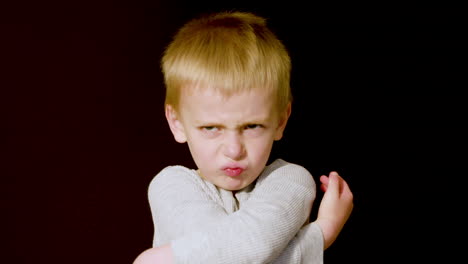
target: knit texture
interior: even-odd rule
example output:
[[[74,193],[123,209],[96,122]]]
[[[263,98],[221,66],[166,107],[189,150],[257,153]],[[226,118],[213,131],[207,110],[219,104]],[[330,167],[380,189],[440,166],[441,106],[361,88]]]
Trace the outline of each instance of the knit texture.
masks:
[[[319,227],[314,223],[309,223],[309,217],[316,194],[316,185],[311,174],[302,166],[278,159],[266,167],[254,183],[235,193],[219,188],[211,183],[202,179],[195,170],[180,166],[168,166],[155,176],[149,186],[148,195],[154,226],[153,247],[171,243],[176,264],[195,263],[213,264],[228,263],[243,264],[268,263],[283,264],[306,263],[323,263],[323,236]]]

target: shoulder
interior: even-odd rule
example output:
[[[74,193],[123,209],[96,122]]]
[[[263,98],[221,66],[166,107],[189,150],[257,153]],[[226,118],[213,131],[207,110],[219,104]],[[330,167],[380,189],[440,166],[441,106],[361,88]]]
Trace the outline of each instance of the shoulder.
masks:
[[[265,169],[259,179],[261,182],[261,179],[267,177],[271,177],[271,175],[276,175],[276,177],[280,178],[286,181],[294,181],[306,185],[310,185],[311,187],[315,186],[315,182],[313,177],[311,173],[303,166],[298,164],[289,162],[282,159],[277,159],[265,167]]]
[[[163,180],[169,180],[169,179],[182,176],[182,177],[186,177],[190,175],[192,171],[188,168],[180,165],[175,165],[173,166],[168,166],[164,168],[158,173],[154,176],[151,182],[151,183]]]
[[[203,180],[194,169],[190,169],[186,167],[178,165],[173,166],[168,166],[161,170],[151,181],[148,188],[148,198],[152,207],[162,208],[161,207],[166,208],[167,204],[181,204],[190,203],[194,201],[211,200],[216,200],[216,188],[211,184]]]
[[[290,174],[291,173],[295,173],[306,176],[312,176],[310,172],[303,166],[298,164],[289,162],[282,159],[277,159],[274,161],[265,168],[265,172],[270,172],[270,173],[274,171],[286,173]]]
[[[266,168],[276,169],[285,167],[284,168],[292,169],[308,171],[301,165],[283,160],[278,158],[268,165],[267,164]]]
[[[154,176],[149,185],[149,191],[156,191],[163,190],[167,188],[173,188],[175,187],[180,188],[184,186],[188,183],[196,183],[202,180],[197,176],[195,171],[186,167],[179,165],[175,165],[173,166],[168,166],[162,169],[159,173]]]
[[[168,166],[164,168],[158,173],[157,173],[153,179],[153,181],[172,177],[173,176],[189,177],[193,174],[193,170],[181,165],[174,165],[172,166]]]

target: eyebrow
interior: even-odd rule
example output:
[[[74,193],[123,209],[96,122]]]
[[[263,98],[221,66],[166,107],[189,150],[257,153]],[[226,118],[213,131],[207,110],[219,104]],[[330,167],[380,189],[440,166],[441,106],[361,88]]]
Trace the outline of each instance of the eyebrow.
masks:
[[[236,124],[236,127],[242,127],[253,124],[264,124],[268,122],[268,118],[263,118],[265,119],[255,119],[249,120],[246,122],[244,122]],[[211,121],[207,121],[195,120],[194,124],[195,123],[198,126],[206,126],[221,127],[225,127],[225,125],[219,122]]]

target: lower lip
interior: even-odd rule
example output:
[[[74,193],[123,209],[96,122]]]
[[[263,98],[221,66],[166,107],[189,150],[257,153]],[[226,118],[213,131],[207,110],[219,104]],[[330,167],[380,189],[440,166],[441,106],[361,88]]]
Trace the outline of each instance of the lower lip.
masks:
[[[239,175],[243,172],[243,169],[241,168],[226,168],[228,169],[224,169],[224,171],[226,175],[231,177],[235,177]]]

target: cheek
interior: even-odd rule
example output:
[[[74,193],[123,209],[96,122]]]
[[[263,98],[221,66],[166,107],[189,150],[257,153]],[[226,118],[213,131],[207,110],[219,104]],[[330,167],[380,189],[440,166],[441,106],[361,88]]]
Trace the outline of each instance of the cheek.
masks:
[[[188,144],[193,157],[197,162],[205,162],[203,163],[209,162],[213,160],[213,157],[216,153],[216,146],[213,142],[205,140],[189,140]]]
[[[273,139],[269,137],[265,138],[260,139],[262,140],[256,140],[250,144],[248,149],[249,155],[251,155],[255,156],[260,159],[264,159],[266,155],[267,158],[268,157],[271,151],[273,143]]]

